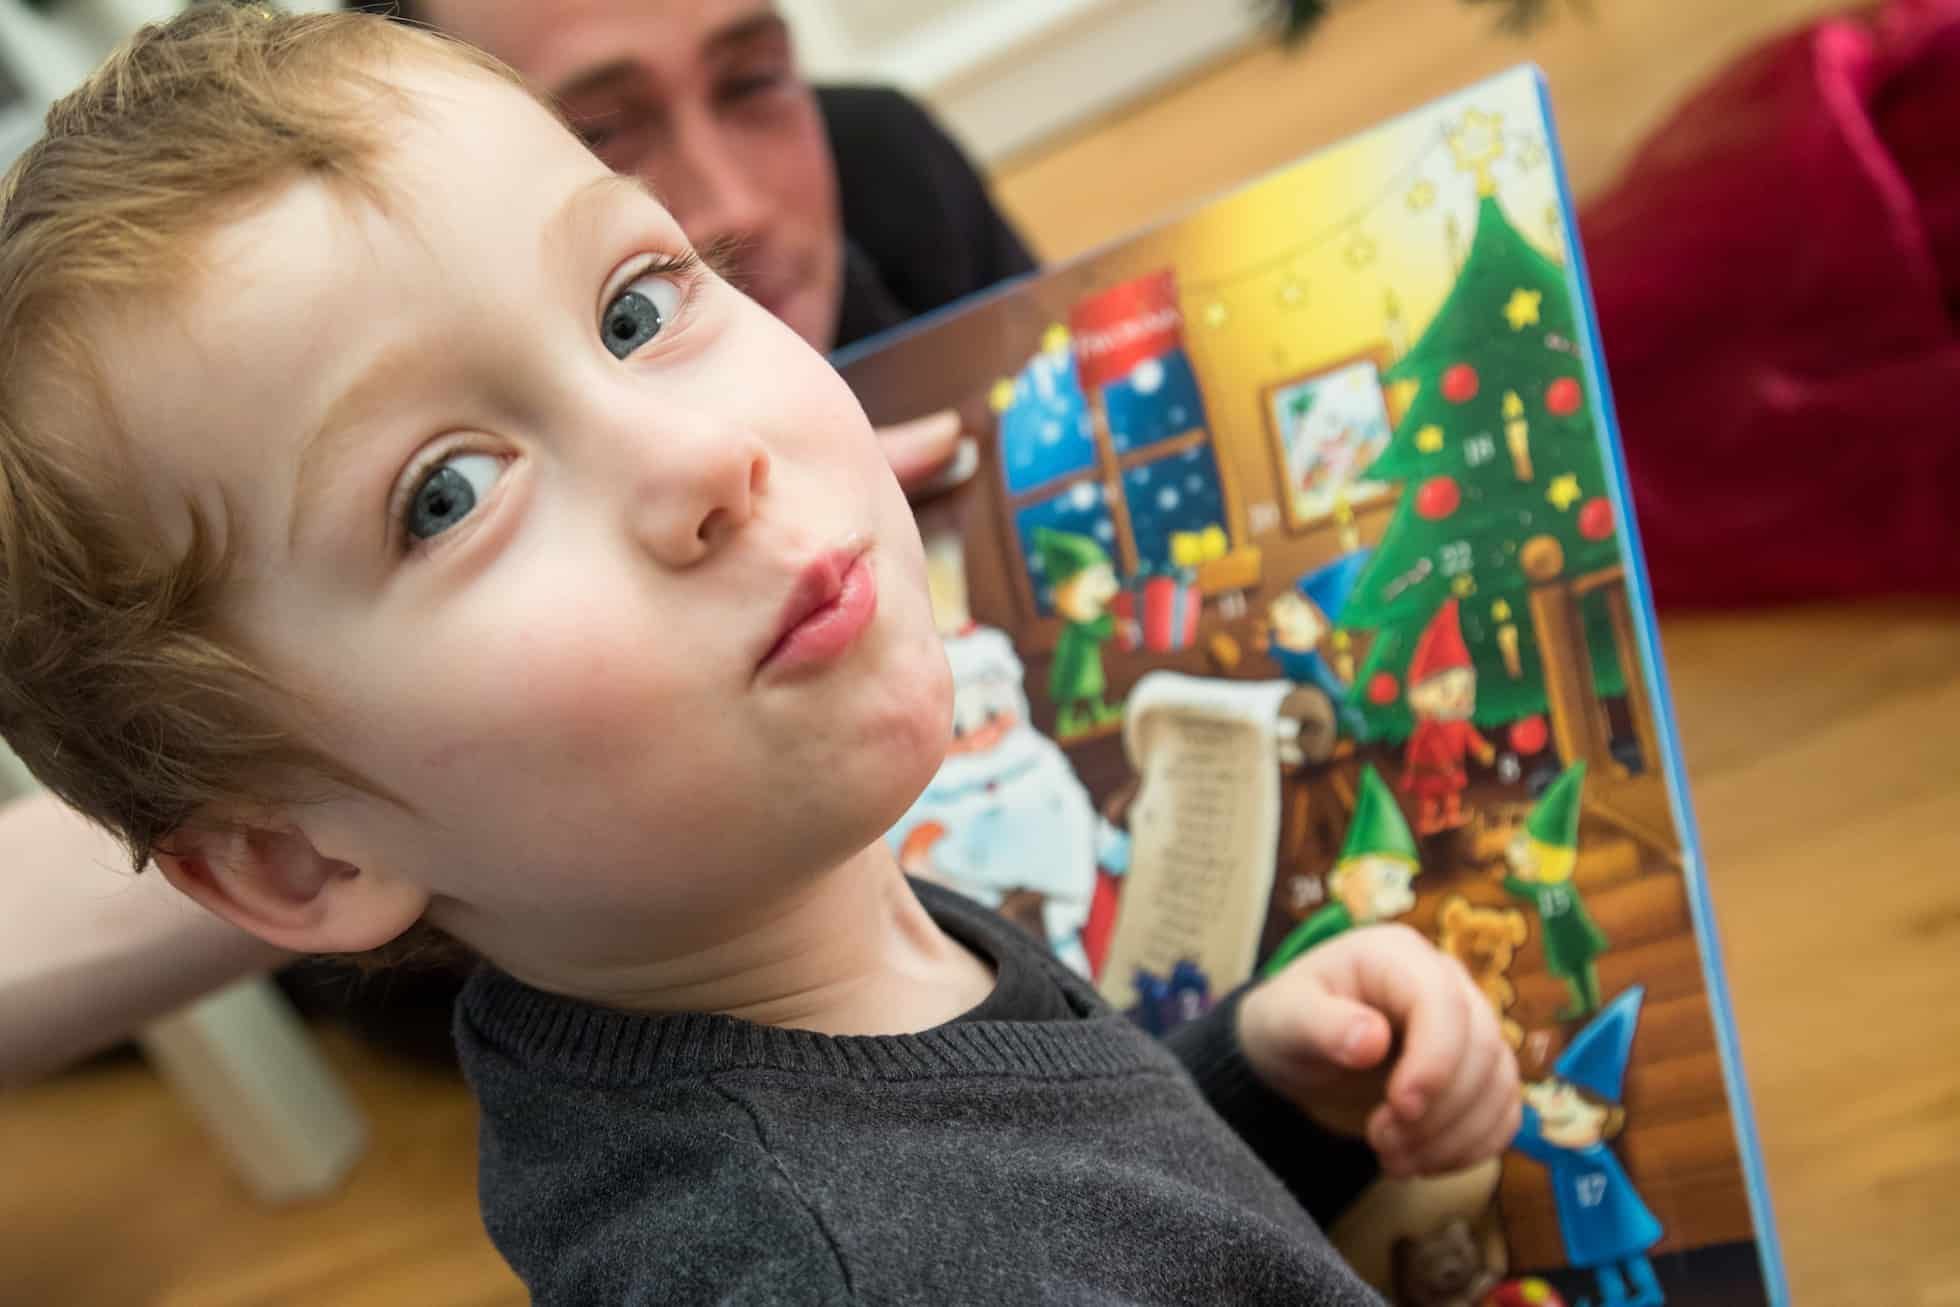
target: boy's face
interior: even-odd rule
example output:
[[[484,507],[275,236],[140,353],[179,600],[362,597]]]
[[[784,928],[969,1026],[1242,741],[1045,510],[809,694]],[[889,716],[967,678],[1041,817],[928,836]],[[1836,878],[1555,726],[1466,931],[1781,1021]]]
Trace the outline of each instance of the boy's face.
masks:
[[[309,180],[290,184],[218,231],[194,292],[111,325],[110,390],[160,514],[182,533],[186,497],[206,506],[239,548],[223,624],[275,684],[297,696],[309,740],[402,802],[341,794],[289,814],[323,856],[430,896],[430,918],[524,975],[571,956],[594,969],[709,939],[732,916],[779,904],[812,871],[874,844],[933,774],[949,732],[951,683],[926,600],[922,550],[905,501],[855,400],[831,368],[787,327],[709,273],[675,268],[689,247],[674,219],[635,184],[613,176],[528,97],[483,75],[411,63],[389,71],[423,107],[390,139],[380,206]]]

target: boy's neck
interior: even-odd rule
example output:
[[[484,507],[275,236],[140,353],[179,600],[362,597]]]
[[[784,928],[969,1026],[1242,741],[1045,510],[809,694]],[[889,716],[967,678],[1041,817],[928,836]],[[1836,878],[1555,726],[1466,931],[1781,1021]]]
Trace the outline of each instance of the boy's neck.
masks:
[[[947,1023],[986,999],[995,982],[991,966],[941,930],[921,906],[888,849],[879,841],[851,860],[781,898],[710,945],[642,964],[593,971],[517,977],[536,986],[618,1009],[656,1013],[708,1012],[769,1025],[836,1035],[909,1034]]]

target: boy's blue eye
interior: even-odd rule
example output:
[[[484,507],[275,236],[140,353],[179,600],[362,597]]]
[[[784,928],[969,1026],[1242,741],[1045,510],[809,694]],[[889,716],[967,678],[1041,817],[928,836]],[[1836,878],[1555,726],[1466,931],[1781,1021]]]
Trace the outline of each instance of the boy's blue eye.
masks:
[[[473,511],[494,485],[502,469],[502,459],[479,453],[464,453],[447,458],[426,475],[415,491],[404,514],[404,526],[411,539],[427,540],[453,527]]]
[[[625,359],[656,336],[673,318],[680,306],[683,291],[670,275],[643,275],[627,285],[606,308],[601,326],[601,334],[607,348],[618,358]]]

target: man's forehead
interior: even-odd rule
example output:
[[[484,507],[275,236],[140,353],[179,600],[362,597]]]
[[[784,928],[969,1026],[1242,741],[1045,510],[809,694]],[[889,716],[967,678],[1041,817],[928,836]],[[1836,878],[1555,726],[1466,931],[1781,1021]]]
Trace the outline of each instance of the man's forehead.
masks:
[[[490,52],[548,93],[562,97],[614,83],[678,80],[709,65],[720,53],[738,48],[748,40],[784,30],[773,0],[445,0],[430,7],[431,17],[445,30]]]

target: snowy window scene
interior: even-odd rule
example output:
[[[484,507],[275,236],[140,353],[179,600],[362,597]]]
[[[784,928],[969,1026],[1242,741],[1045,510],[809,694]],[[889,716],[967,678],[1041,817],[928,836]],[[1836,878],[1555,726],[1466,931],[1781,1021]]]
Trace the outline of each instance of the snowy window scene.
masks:
[[[1038,353],[1011,382],[1011,400],[1000,416],[1000,441],[1008,493],[1017,496],[1066,477],[1094,472],[1097,458],[1093,424],[1072,354],[1066,348]]]
[[[1199,380],[1183,342],[1183,316],[1173,273],[1168,268],[1110,286],[1075,302],[1066,321],[1047,328],[1038,351],[1017,374],[996,384],[992,405],[1000,417],[1000,456],[1006,497],[1034,607],[1042,617],[1053,616],[1051,596],[1033,545],[1038,528],[1068,532],[1099,544],[1120,579],[1173,570],[1192,570],[1229,553],[1224,494]]]
[[[1223,546],[1224,497],[1194,372],[1182,349],[1144,360],[1101,390],[1108,435],[1100,436],[1071,354],[1045,351],[1035,356],[1001,394],[1000,434],[1003,475],[1026,573],[1038,612],[1045,617],[1054,615],[1033,542],[1039,527],[1087,536],[1103,546],[1119,576],[1195,565]],[[1110,501],[1110,470],[1122,496],[1121,513]]]

